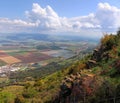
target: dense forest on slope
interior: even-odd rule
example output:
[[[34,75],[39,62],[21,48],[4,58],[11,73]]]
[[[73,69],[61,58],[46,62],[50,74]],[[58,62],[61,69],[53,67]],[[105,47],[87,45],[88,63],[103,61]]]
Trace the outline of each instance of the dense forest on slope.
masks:
[[[95,49],[94,49],[93,53],[89,54],[79,61],[77,60],[72,63],[68,65],[64,68],[59,70],[52,74],[44,76],[43,78],[37,78],[33,80],[30,78],[26,78],[26,80],[24,81],[20,81],[8,86],[0,88],[0,102],[3,103],[120,103],[120,31],[118,31],[116,35],[111,34],[107,35],[107,33],[101,40],[100,46]]]

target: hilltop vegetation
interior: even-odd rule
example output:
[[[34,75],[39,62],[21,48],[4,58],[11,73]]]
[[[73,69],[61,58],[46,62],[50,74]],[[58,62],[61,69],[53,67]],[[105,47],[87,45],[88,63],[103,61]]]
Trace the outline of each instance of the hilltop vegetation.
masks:
[[[101,39],[101,43],[99,47],[95,49],[91,55],[87,57],[87,58],[83,63],[78,66],[84,68],[79,68],[77,67],[78,65],[73,68],[72,69],[70,73],[64,80],[60,88],[59,96],[54,99],[54,103],[60,102],[65,103],[78,103],[76,102],[85,103],[119,103],[120,101],[120,97],[119,93],[120,87],[120,73],[119,69],[120,65],[120,30],[119,32],[118,30],[117,35],[111,35],[113,34],[107,35],[107,34]]]
[[[39,77],[33,79],[32,78],[33,75],[30,76],[32,77],[26,76],[28,78],[23,77],[25,81],[17,81],[10,85],[5,87],[1,88],[0,97],[0,102],[2,103],[6,102],[9,103],[79,103],[119,103],[120,101],[120,49],[120,31],[118,31],[116,35],[111,34],[109,35],[106,34],[101,40],[100,46],[95,49],[92,53],[84,57],[83,59],[79,60],[75,58],[70,59],[73,62],[67,62],[63,65],[62,69],[59,69],[57,71],[51,74],[45,76],[41,78],[39,76],[39,72],[37,75]],[[18,92],[15,91],[19,88],[20,88]],[[59,64],[56,68],[58,67],[59,68]],[[17,77],[12,77],[15,78]]]

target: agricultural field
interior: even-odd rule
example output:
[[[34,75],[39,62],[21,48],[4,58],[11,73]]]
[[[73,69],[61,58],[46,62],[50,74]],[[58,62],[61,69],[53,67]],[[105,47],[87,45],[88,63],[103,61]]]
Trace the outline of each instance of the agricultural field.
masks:
[[[9,55],[3,51],[0,51],[0,60],[8,64],[12,64],[21,62],[22,61],[14,57]]]
[[[37,63],[41,66],[44,66],[48,64],[57,60],[57,62],[61,61],[62,59],[66,59],[71,58],[71,57],[76,55],[80,52],[85,50],[89,47],[91,43],[81,41],[77,42],[73,40],[70,40],[73,38],[68,38],[70,39],[64,41],[64,38],[61,38],[61,40],[54,39],[50,37],[51,38],[47,39],[48,37],[44,35],[42,36],[39,35],[38,38],[40,36],[40,40],[36,39],[36,37],[35,35],[31,35],[34,38],[28,37],[30,38],[27,38],[29,35],[25,35],[25,39],[24,36],[18,35],[21,37],[19,38],[17,34],[16,36],[5,38],[4,37],[5,41],[1,41],[0,48],[0,66],[2,66],[8,64],[14,64],[21,63],[26,64]],[[47,37],[46,39],[43,39],[44,36]],[[94,46],[96,45],[92,44],[93,47],[96,47]],[[23,39],[21,39],[22,37]],[[19,39],[16,39],[17,38]],[[24,40],[26,41],[23,41]]]
[[[8,64],[20,63],[21,61],[21,60],[16,58],[12,56],[7,56],[5,57],[0,57],[0,59]]]
[[[1,50],[0,51],[0,57],[5,57],[9,55],[5,52],[6,51]]]
[[[5,61],[0,60],[0,66],[6,65],[8,63],[3,62]]]
[[[47,60],[53,58],[53,57],[46,54],[44,54],[38,51],[10,51],[12,52],[8,51],[0,51],[0,60],[1,60],[6,63],[8,64],[21,63],[33,63],[42,61]]]
[[[76,54],[71,51],[67,50],[47,50],[49,51],[40,52],[42,53],[50,56],[57,57],[61,57],[65,59],[69,58],[75,55]]]
[[[32,52],[34,51],[31,52],[27,51],[23,51],[11,52],[7,53],[7,52],[1,50],[0,53],[0,61],[4,63],[5,62],[7,64],[24,63],[33,63],[42,61],[47,60],[52,58],[52,57],[46,54],[43,54],[39,52],[36,51]]]
[[[51,56],[37,52],[29,52],[24,54],[13,56],[16,58],[20,60],[24,63],[32,63],[46,60],[52,58]]]

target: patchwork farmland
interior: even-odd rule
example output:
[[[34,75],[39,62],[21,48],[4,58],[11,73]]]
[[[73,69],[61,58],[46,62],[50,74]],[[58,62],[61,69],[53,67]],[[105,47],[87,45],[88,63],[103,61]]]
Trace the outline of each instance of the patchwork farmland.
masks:
[[[46,60],[52,58],[52,57],[45,54],[44,54],[37,52],[27,52],[29,53],[13,56],[18,59],[19,59],[24,63],[32,63],[41,61]]]
[[[6,63],[7,64],[23,63],[32,63],[39,62],[45,60],[51,59],[52,57],[46,54],[43,54],[39,52],[35,51],[30,51],[32,52],[28,51],[21,51],[9,53],[5,52],[7,51],[2,51],[1,49],[0,54],[0,60]]]
[[[0,48],[0,66],[3,66],[9,64],[19,64],[23,65],[26,64],[26,65],[30,63],[36,63],[41,66],[44,64],[48,64],[52,62],[61,61],[61,60],[70,58],[75,55],[82,51],[84,52],[85,49],[87,49],[88,45],[87,46],[84,42],[80,42],[76,44],[76,42],[71,42],[66,44],[66,41],[65,43],[61,42],[55,42],[33,41],[34,42],[29,41],[25,42],[17,41],[12,41],[8,43],[1,43]]]

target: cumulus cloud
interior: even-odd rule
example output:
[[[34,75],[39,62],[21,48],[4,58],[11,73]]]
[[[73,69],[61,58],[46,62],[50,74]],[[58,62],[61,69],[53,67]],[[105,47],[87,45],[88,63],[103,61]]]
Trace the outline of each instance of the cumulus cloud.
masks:
[[[39,25],[36,25],[40,28],[45,29],[52,29],[50,30],[55,29],[56,29],[60,27],[61,27],[61,23],[60,18],[54,10],[49,6],[45,7],[47,8],[42,8],[41,6],[36,3],[34,3],[31,11],[26,11],[26,15],[30,21],[34,23],[35,22]]]
[[[120,14],[120,9],[116,8],[118,7],[111,6],[107,3],[99,3],[98,5],[98,9],[95,15],[96,17],[94,18],[98,19],[99,23],[99,26],[100,24],[103,30],[110,29],[115,29],[119,27],[120,25],[120,18],[119,20]]]
[[[32,30],[28,28],[36,27],[34,26],[37,24],[33,23],[24,21],[19,19],[11,20],[7,18],[0,18],[0,32],[6,32],[4,33],[15,32],[26,32],[28,29],[29,31]]]
[[[120,9],[114,6],[112,6],[107,3],[99,3],[98,6],[97,11],[94,13],[88,14],[90,15],[80,17],[72,18],[72,19],[71,21],[75,23],[75,21],[77,21],[75,25],[78,25],[78,21],[79,23],[81,28],[88,28],[99,29],[103,31],[105,31],[116,30],[119,26],[120,28],[120,18],[119,20],[120,14]]]
[[[49,6],[44,7],[46,8],[42,8],[39,4],[35,3],[33,3],[32,10],[26,11],[25,14],[27,19],[26,20],[22,20],[18,19],[13,20],[6,18],[0,18],[0,31],[2,32],[6,32],[7,29],[7,32],[30,32],[47,33],[51,33],[68,32],[72,32],[72,33],[76,32],[80,34],[85,33],[84,31],[90,32],[94,34],[96,32],[105,31],[116,30],[119,26],[120,28],[120,18],[119,20],[120,14],[120,9],[107,3],[99,3],[97,8],[96,12],[91,13],[85,16],[81,16],[70,18],[65,17],[61,17]]]

